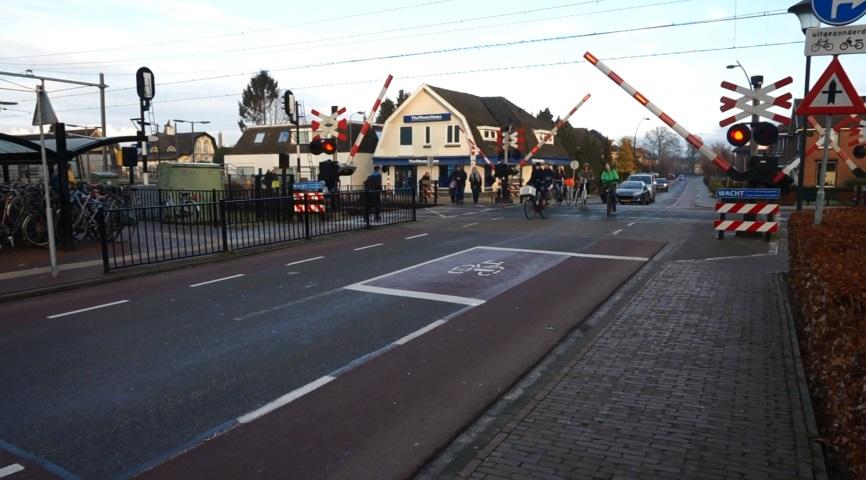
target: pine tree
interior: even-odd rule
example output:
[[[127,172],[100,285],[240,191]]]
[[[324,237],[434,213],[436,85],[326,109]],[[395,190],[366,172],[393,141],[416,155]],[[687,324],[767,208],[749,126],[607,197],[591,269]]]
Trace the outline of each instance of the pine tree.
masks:
[[[262,70],[252,78],[242,93],[242,100],[238,103],[240,120],[238,124],[251,125],[265,125],[286,122],[286,116],[281,104],[278,82],[271,77],[266,70]]]

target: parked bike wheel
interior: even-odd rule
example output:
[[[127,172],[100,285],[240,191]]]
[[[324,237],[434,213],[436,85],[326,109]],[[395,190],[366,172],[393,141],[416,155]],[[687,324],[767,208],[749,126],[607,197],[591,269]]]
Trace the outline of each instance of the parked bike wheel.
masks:
[[[538,212],[535,206],[535,200],[531,197],[527,197],[523,203],[524,207],[524,211],[526,218],[530,220],[534,218]]]
[[[48,234],[47,223],[44,216],[39,212],[34,210],[27,213],[22,223],[22,235],[25,241],[30,244],[36,246],[43,246],[48,244]]]

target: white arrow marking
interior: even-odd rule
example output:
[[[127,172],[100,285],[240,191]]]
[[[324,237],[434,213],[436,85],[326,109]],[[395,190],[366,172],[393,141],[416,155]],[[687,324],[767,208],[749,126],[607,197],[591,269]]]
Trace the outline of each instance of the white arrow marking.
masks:
[[[838,15],[838,9],[840,5],[849,4],[852,10],[857,8],[866,1],[866,0],[832,0],[831,17],[835,19]]]

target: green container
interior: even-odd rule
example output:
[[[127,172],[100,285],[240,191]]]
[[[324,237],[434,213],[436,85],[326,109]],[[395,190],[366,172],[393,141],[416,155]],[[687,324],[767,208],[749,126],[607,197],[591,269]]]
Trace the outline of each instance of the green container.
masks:
[[[158,168],[158,188],[169,190],[219,190],[223,189],[222,170],[222,165],[210,163],[196,163],[162,162]]]
[[[113,172],[95,171],[90,173],[90,178],[89,182],[93,184],[108,185],[118,185],[118,175]]]

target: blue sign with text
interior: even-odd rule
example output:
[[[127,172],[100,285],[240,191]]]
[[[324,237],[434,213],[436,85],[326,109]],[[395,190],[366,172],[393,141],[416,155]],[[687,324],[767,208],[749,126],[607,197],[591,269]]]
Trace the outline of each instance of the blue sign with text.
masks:
[[[837,26],[841,26],[849,24],[862,17],[866,12],[866,0],[811,0],[812,11],[821,22],[830,25]]]
[[[430,122],[441,121],[450,121],[452,115],[449,111],[445,113],[428,114],[408,115],[404,115],[403,119],[404,123]]]
[[[774,200],[780,198],[780,189],[776,188],[718,188],[716,191],[716,199],[728,199],[735,200],[739,199],[746,200]]]
[[[323,192],[325,188],[325,183],[321,181],[306,181],[304,182],[296,182],[292,185],[295,191],[321,192]]]

